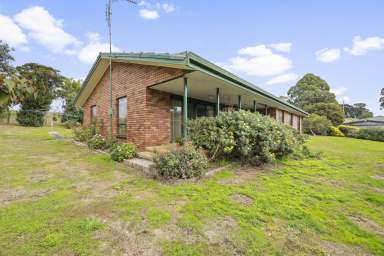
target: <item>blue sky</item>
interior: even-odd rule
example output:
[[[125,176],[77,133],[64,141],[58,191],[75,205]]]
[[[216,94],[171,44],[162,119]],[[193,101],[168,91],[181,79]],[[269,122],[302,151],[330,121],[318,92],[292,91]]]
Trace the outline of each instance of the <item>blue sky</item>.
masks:
[[[190,50],[236,73],[259,86],[277,95],[285,95],[288,89],[304,74],[310,72],[318,75],[327,80],[339,99],[349,103],[365,102],[376,115],[383,115],[378,106],[379,90],[384,87],[384,0],[343,0],[301,1],[297,0],[241,1],[198,0],[192,1],[170,0],[151,0],[141,1],[135,6],[122,0],[114,3],[113,22],[113,42],[115,50],[138,52],[175,52]],[[26,62],[36,62],[57,68],[66,76],[77,78],[85,78],[97,53],[107,49],[107,33],[105,21],[105,0],[39,0],[1,0],[0,5],[0,38],[10,43],[15,49],[16,64],[22,64]]]

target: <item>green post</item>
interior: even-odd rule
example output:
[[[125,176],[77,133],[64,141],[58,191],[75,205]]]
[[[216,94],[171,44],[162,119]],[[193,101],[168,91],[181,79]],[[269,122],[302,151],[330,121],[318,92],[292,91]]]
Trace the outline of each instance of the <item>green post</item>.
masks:
[[[218,88],[216,88],[216,115],[218,116],[220,112],[220,89]]]
[[[238,97],[238,110],[240,111],[242,108],[242,99],[240,95]]]
[[[184,79],[184,88],[183,105],[183,140],[185,141],[187,140],[188,122],[188,80],[185,76]]]
[[[256,113],[257,111],[257,107],[256,100],[254,100],[253,103],[253,112]]]

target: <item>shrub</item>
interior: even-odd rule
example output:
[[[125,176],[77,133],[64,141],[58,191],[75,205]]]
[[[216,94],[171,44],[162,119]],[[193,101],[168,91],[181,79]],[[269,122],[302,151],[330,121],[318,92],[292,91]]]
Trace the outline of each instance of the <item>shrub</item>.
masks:
[[[77,127],[73,128],[73,132],[74,138],[76,141],[84,142],[88,142],[93,136],[94,135],[92,129],[88,128],[86,128],[79,126],[81,127]]]
[[[68,120],[63,123],[64,127],[68,129],[73,129],[71,128],[77,127],[81,125],[80,123],[72,120]]]
[[[158,175],[166,179],[178,178],[185,179],[196,177],[200,177],[203,170],[208,167],[208,161],[206,157],[203,153],[196,149],[191,145],[187,145],[182,148],[162,155],[157,155],[154,159],[155,164],[158,170]]]
[[[359,130],[359,128],[352,126],[343,125],[339,125],[338,127],[339,129],[345,136],[350,137],[354,137],[357,133]]]
[[[88,148],[93,149],[100,149],[102,150],[107,148],[107,143],[105,139],[99,134],[97,134],[92,137],[92,138],[87,141]]]
[[[317,135],[326,135],[328,134],[329,128],[333,124],[324,116],[320,116],[316,114],[312,114],[305,118],[304,117],[303,124],[304,132],[308,134]]]
[[[281,158],[293,152],[296,147],[304,142],[303,137],[297,133],[294,129],[279,122],[271,118],[263,116],[261,114],[244,111],[237,111],[233,112],[223,112],[217,117],[204,117],[191,121],[189,127],[189,132],[193,145],[206,149],[211,159],[220,158],[225,158],[238,159],[250,163],[259,164],[263,162],[270,162],[277,158]]]
[[[383,141],[384,143],[384,129],[382,128],[361,128],[363,129],[359,129],[358,131],[353,137],[360,139],[372,140],[377,141]]]
[[[311,159],[321,159],[322,153],[320,152],[313,152],[305,145],[303,145],[294,150],[294,151],[290,157],[291,158],[296,160]]]
[[[36,127],[42,127],[44,124],[44,118],[45,112],[37,111],[20,110],[17,114],[17,118],[16,119],[19,124],[23,126]]]
[[[329,135],[332,136],[341,137],[345,137],[345,135],[340,131],[338,127],[330,126],[329,129]]]
[[[136,147],[134,144],[128,143],[124,143],[126,144],[117,144],[111,148],[111,152],[110,155],[112,160],[116,161],[121,162],[125,159],[129,159],[135,157],[136,155]]]

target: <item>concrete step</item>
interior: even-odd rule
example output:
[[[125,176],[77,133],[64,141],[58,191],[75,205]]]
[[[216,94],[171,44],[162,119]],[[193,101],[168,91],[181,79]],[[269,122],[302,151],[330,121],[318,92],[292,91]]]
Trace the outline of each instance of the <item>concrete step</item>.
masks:
[[[137,158],[131,158],[133,159],[128,159],[124,160],[124,164],[135,169],[143,172],[151,176],[155,176],[156,174],[156,170],[153,162],[145,159]]]
[[[160,154],[165,153],[167,153],[177,148],[177,144],[173,143],[169,144],[166,144],[158,146],[154,146],[148,147],[146,149],[147,152],[160,153]]]
[[[153,161],[154,157],[155,157],[155,153],[147,151],[142,151],[144,152],[138,152],[137,154],[138,158],[144,159],[146,160]]]

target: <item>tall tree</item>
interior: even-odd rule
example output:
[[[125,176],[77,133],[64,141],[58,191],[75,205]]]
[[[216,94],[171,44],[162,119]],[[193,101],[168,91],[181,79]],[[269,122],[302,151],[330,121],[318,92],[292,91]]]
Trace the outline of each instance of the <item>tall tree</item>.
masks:
[[[20,77],[18,73],[15,70],[11,63],[14,59],[11,53],[12,49],[8,45],[8,44],[0,40],[0,116],[2,117],[7,116],[8,122],[9,124],[10,116],[10,112],[9,108],[13,105],[17,104],[24,98],[32,93],[34,89],[32,83]]]
[[[350,118],[356,118],[360,119],[373,117],[373,113],[368,109],[366,104],[364,103],[356,103],[352,105],[346,104],[343,105],[343,106],[345,114],[345,117]]]
[[[12,48],[9,47],[9,45],[1,40],[0,41],[0,74],[7,75],[11,73],[14,69],[11,63],[14,59],[12,55],[11,54]]]
[[[383,109],[384,109],[384,88],[381,89],[381,90],[379,102],[380,104],[380,108]]]
[[[21,103],[21,110],[17,114],[17,120],[21,125],[28,126],[42,126],[44,123],[44,116],[49,110],[53,99],[57,96],[62,84],[63,77],[61,76],[59,71],[49,67],[34,63],[28,63],[16,68],[20,76],[30,81],[34,84],[35,90],[33,94],[23,99]]]
[[[64,101],[64,112],[61,120],[63,123],[68,121],[73,122],[81,122],[82,120],[83,114],[81,110],[76,108],[74,103],[76,97],[80,90],[81,85],[81,81],[77,80],[66,78],[63,83],[62,89],[59,92],[59,97],[63,99]]]
[[[292,103],[300,107],[310,113],[321,115],[327,118],[335,125],[342,123],[344,119],[344,114],[341,107],[338,103],[334,94],[330,91],[330,87],[326,81],[317,76],[311,73],[304,75],[304,77],[298,81],[296,85],[290,88],[288,92],[289,100]]]

